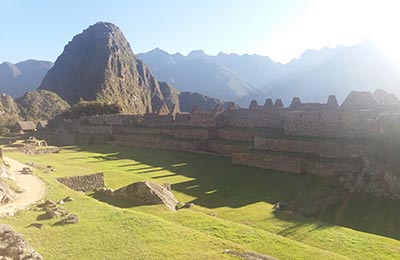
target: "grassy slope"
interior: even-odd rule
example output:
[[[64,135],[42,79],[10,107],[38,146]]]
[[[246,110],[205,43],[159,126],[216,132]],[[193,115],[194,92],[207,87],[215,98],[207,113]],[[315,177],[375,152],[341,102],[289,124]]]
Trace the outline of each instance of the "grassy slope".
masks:
[[[295,201],[301,204],[325,194],[332,190],[332,181],[328,179],[271,172],[249,167],[233,166],[227,158],[191,154],[107,146],[81,146],[82,152],[75,149],[68,149],[57,155],[40,155],[32,157],[15,153],[10,155],[23,162],[32,161],[55,166],[56,172],[42,177],[50,183],[49,198],[58,199],[73,193],[76,201],[65,206],[81,217],[81,224],[69,227],[48,227],[45,231],[28,229],[23,227],[32,222],[39,213],[33,212],[26,212],[14,219],[5,220],[16,226],[47,259],[66,259],[70,248],[80,253],[81,259],[128,259],[132,252],[139,255],[136,259],[146,258],[159,259],[163,257],[181,259],[188,257],[196,259],[221,259],[223,249],[234,248],[255,251],[284,259],[340,259],[346,256],[350,259],[398,259],[400,252],[400,242],[396,240],[356,231],[347,228],[332,226],[300,217],[291,217],[272,213],[272,203],[276,201]],[[151,179],[158,182],[170,182],[178,201],[194,201],[198,206],[191,210],[184,210],[173,213],[156,206],[130,209],[119,209],[71,191],[56,182],[53,177],[85,174],[100,171],[105,173],[107,187],[117,188],[135,181]],[[217,212],[218,218],[209,216],[210,211]],[[111,250],[114,258],[105,257]]]

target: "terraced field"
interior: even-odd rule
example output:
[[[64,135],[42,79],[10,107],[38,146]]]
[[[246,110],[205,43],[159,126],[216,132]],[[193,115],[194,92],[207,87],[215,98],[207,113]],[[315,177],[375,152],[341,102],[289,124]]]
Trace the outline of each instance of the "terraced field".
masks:
[[[51,225],[57,220],[44,220],[45,229],[26,228],[42,213],[35,211],[25,211],[13,218],[3,219],[2,222],[10,224],[27,238],[30,244],[42,254],[45,259],[212,259],[236,259],[223,251],[228,249],[255,252],[282,259],[400,259],[400,202],[353,195],[348,197],[341,203],[325,209],[307,218],[274,211],[272,206],[277,202],[287,202],[300,208],[335,191],[335,181],[329,178],[273,172],[256,168],[232,165],[228,158],[206,155],[115,146],[92,146],[65,147],[59,154],[29,156],[14,152],[6,155],[22,162],[32,162],[55,167],[55,172],[45,173],[39,170],[34,171],[48,184],[48,199],[59,200],[67,196],[73,197],[74,201],[62,206],[80,217],[80,222],[75,225],[60,227]],[[56,181],[57,177],[80,175],[103,171],[107,187],[115,189],[136,181],[149,180],[160,183],[171,182],[173,193],[179,201],[196,203],[194,207],[173,212],[166,210],[163,206],[119,207],[100,202],[88,194],[72,191]]]

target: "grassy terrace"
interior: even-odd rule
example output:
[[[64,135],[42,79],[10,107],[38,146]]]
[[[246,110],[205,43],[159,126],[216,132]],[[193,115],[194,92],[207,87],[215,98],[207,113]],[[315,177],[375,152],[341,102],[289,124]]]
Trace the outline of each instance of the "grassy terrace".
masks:
[[[400,259],[400,202],[356,196],[350,197],[341,204],[324,210],[312,219],[285,215],[272,209],[273,204],[278,201],[290,202],[300,206],[330,193],[335,187],[334,181],[328,178],[280,173],[249,167],[232,165],[229,158],[186,153],[114,146],[93,146],[66,147],[60,154],[30,156],[14,152],[6,154],[22,162],[33,162],[54,167],[56,171],[50,174],[34,171],[49,185],[48,199],[57,200],[69,195],[75,200],[64,205],[70,212],[79,215],[79,224],[62,227],[51,226],[56,220],[40,221],[46,225],[44,229],[25,228],[32,222],[37,222],[36,218],[41,212],[25,211],[13,218],[3,219],[2,222],[11,224],[47,259],[185,259],[236,259],[222,252],[226,249],[257,252],[281,259]],[[161,183],[168,182],[172,184],[173,192],[179,201],[194,202],[195,207],[170,213],[161,206],[148,206],[121,208],[104,203],[84,194],[70,190],[57,182],[56,177],[79,175],[104,171],[107,187],[115,189],[136,181],[149,180]],[[217,217],[211,216],[210,212],[215,212]]]

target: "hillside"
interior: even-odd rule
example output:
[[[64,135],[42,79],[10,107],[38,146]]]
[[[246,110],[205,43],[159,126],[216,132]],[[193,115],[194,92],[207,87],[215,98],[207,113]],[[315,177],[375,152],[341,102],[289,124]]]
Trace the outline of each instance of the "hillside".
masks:
[[[15,98],[22,96],[25,92],[35,90],[40,84],[43,78],[48,71],[53,65],[53,63],[46,61],[30,60],[25,61],[14,64],[7,62],[3,62],[0,66],[0,93],[6,93],[11,96]]]
[[[224,103],[221,99],[214,98],[197,93],[191,92],[183,92],[179,94],[180,107],[181,111],[186,112],[190,112],[193,110],[193,106],[195,106],[195,105],[199,106],[202,111],[213,110],[215,109],[217,105],[223,107]]]
[[[169,112],[163,97],[158,82],[144,63],[134,55],[128,42],[119,28],[115,24],[99,22],[74,37],[65,47],[63,52],[57,59],[53,67],[47,74],[40,85],[40,89],[50,90],[56,93],[70,104],[76,104],[81,98],[88,101],[94,100],[120,104],[126,112],[135,113],[156,112]]]
[[[17,105],[12,97],[5,94],[1,94],[0,97],[0,126],[10,126],[14,124],[19,118],[19,109]]]
[[[69,105],[63,100],[55,93],[50,91],[42,90],[36,90],[38,91],[27,92],[21,97],[15,100],[18,106],[20,111],[20,116],[25,120],[31,120],[35,121],[40,120],[48,120],[53,118],[57,115],[69,108]]]

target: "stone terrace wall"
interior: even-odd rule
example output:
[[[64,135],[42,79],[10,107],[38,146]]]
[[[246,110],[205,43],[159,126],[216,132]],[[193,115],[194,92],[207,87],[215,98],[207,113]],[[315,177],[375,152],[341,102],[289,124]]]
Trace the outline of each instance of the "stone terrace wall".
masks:
[[[341,139],[337,140],[321,139],[299,138],[282,137],[282,138],[261,137],[257,136],[255,139],[255,149],[262,150],[282,152],[287,152],[302,153],[313,154],[321,157],[336,158],[360,158],[362,155],[371,151],[372,147],[365,143],[346,140]]]
[[[277,128],[284,128],[285,118],[286,109],[282,108],[277,108],[267,109],[261,108],[263,109],[239,109],[227,110],[223,113],[217,117],[217,125],[220,126],[246,127],[254,127]]]
[[[94,174],[84,175],[80,176],[76,176],[60,178],[57,179],[59,182],[74,190],[86,192],[95,190],[104,187],[104,177],[103,173],[96,173]]]
[[[320,175],[327,176],[354,175],[358,173],[362,170],[362,164],[357,160],[343,160],[323,158],[305,156],[286,153],[266,152],[262,153],[246,152],[238,153],[233,154],[232,161],[234,164],[245,165],[291,173]]]

